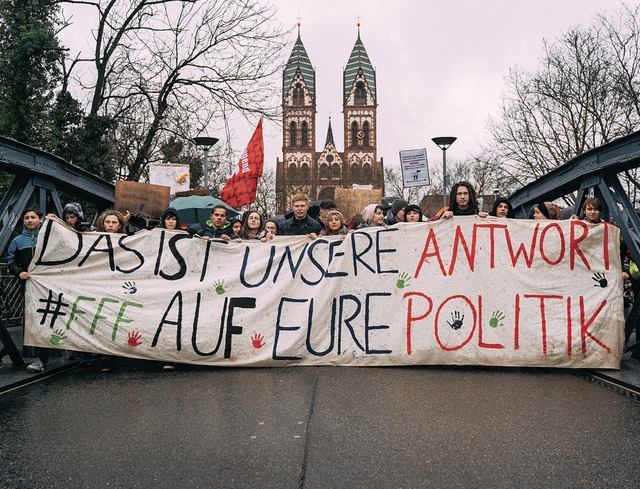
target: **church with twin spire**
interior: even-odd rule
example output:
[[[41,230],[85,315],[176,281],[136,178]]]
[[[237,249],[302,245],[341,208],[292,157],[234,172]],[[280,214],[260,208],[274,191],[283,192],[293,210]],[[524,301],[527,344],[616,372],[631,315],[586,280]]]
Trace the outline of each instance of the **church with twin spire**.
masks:
[[[343,111],[344,151],[337,151],[330,117],[328,121],[325,144],[320,151],[316,150],[316,100],[317,92],[315,72],[300,36],[300,25],[298,25],[298,36],[283,72],[282,110],[283,114],[283,159],[276,162],[276,202],[277,212],[283,213],[290,208],[292,195],[300,192],[308,195],[311,200],[334,199],[335,188],[351,188],[355,185],[370,186],[375,189],[383,189],[384,176],[382,159],[377,157],[377,103],[376,74],[360,37],[360,24],[356,41],[343,72]]]

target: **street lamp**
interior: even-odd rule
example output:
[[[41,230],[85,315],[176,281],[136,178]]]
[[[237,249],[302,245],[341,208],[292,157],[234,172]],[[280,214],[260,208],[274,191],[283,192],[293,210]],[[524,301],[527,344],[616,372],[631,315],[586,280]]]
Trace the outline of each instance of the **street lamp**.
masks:
[[[446,150],[454,143],[457,138],[448,136],[450,137],[438,137],[432,138],[432,141],[442,149],[443,153],[443,205],[447,206],[447,184],[448,176],[446,172]]]
[[[204,151],[204,187],[209,190],[208,161],[208,156],[210,148],[216,144],[220,140],[212,137],[200,136],[202,137],[194,137],[193,142],[198,146],[202,147]]]

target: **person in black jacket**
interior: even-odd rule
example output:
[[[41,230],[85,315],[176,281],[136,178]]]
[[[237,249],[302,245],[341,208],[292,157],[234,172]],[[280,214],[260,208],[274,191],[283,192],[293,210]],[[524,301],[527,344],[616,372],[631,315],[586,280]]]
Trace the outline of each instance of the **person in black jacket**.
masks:
[[[24,287],[25,283],[30,277],[28,269],[32,259],[37,242],[38,233],[43,220],[43,212],[38,208],[34,206],[28,206],[22,214],[23,232],[11,241],[7,255],[7,262],[9,271],[21,280],[22,289],[24,294]],[[34,361],[27,366],[27,370],[31,372],[42,372],[48,363],[49,357],[49,353],[46,348],[36,347],[34,351],[36,357]],[[24,324],[24,312],[23,314],[23,326]]]
[[[308,215],[309,205],[309,199],[305,194],[299,193],[292,197],[293,216],[285,221],[280,230],[280,234],[285,235],[308,235],[313,234],[317,236],[320,232],[322,228],[320,223]]]

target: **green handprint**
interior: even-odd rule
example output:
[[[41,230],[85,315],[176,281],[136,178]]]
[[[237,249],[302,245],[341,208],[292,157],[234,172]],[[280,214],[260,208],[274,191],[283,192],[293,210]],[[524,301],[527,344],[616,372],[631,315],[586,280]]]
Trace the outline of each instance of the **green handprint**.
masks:
[[[498,326],[502,326],[502,321],[504,320],[505,316],[501,311],[494,311],[494,312],[489,322],[489,326],[493,328],[495,328]]]
[[[54,332],[54,333],[51,338],[50,341],[52,345],[57,346],[61,344],[67,336],[66,337],[66,333],[63,329],[59,329]]]
[[[221,295],[225,293],[224,284],[224,280],[219,280],[214,283],[216,293],[219,295]]]
[[[409,278],[410,278],[409,274],[403,272],[403,273],[400,274],[398,279],[396,283],[396,287],[400,289],[401,289],[410,285],[409,282]]]

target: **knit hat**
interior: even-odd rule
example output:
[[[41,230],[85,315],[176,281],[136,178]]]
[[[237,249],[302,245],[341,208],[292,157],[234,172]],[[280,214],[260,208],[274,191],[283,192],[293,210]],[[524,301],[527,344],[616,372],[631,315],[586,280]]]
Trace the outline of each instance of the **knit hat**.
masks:
[[[405,212],[404,218],[404,222],[407,222],[407,214],[412,211],[417,212],[419,213],[420,217],[420,221],[422,221],[423,215],[422,209],[417,205],[415,204],[409,204],[404,208]]]
[[[543,202],[532,205],[534,208],[538,208],[538,209],[547,219],[551,219],[550,214],[548,209],[544,202]]]
[[[368,226],[371,222],[375,213],[375,209],[378,207],[382,207],[380,206],[382,205],[373,203],[366,206],[361,213],[363,219]]]
[[[72,203],[68,203],[64,208],[62,214],[63,219],[66,214],[73,214],[77,217],[79,221],[83,221],[84,217],[82,209],[80,204],[74,202]]]
[[[405,200],[401,199],[396,199],[393,203],[391,207],[391,212],[394,217],[395,217],[398,212],[404,208],[406,208],[408,204],[409,203]]]
[[[345,220],[343,215],[339,210],[333,209],[327,213],[326,219],[328,223],[328,221],[331,216],[336,215],[340,220],[343,225],[345,224]]]

